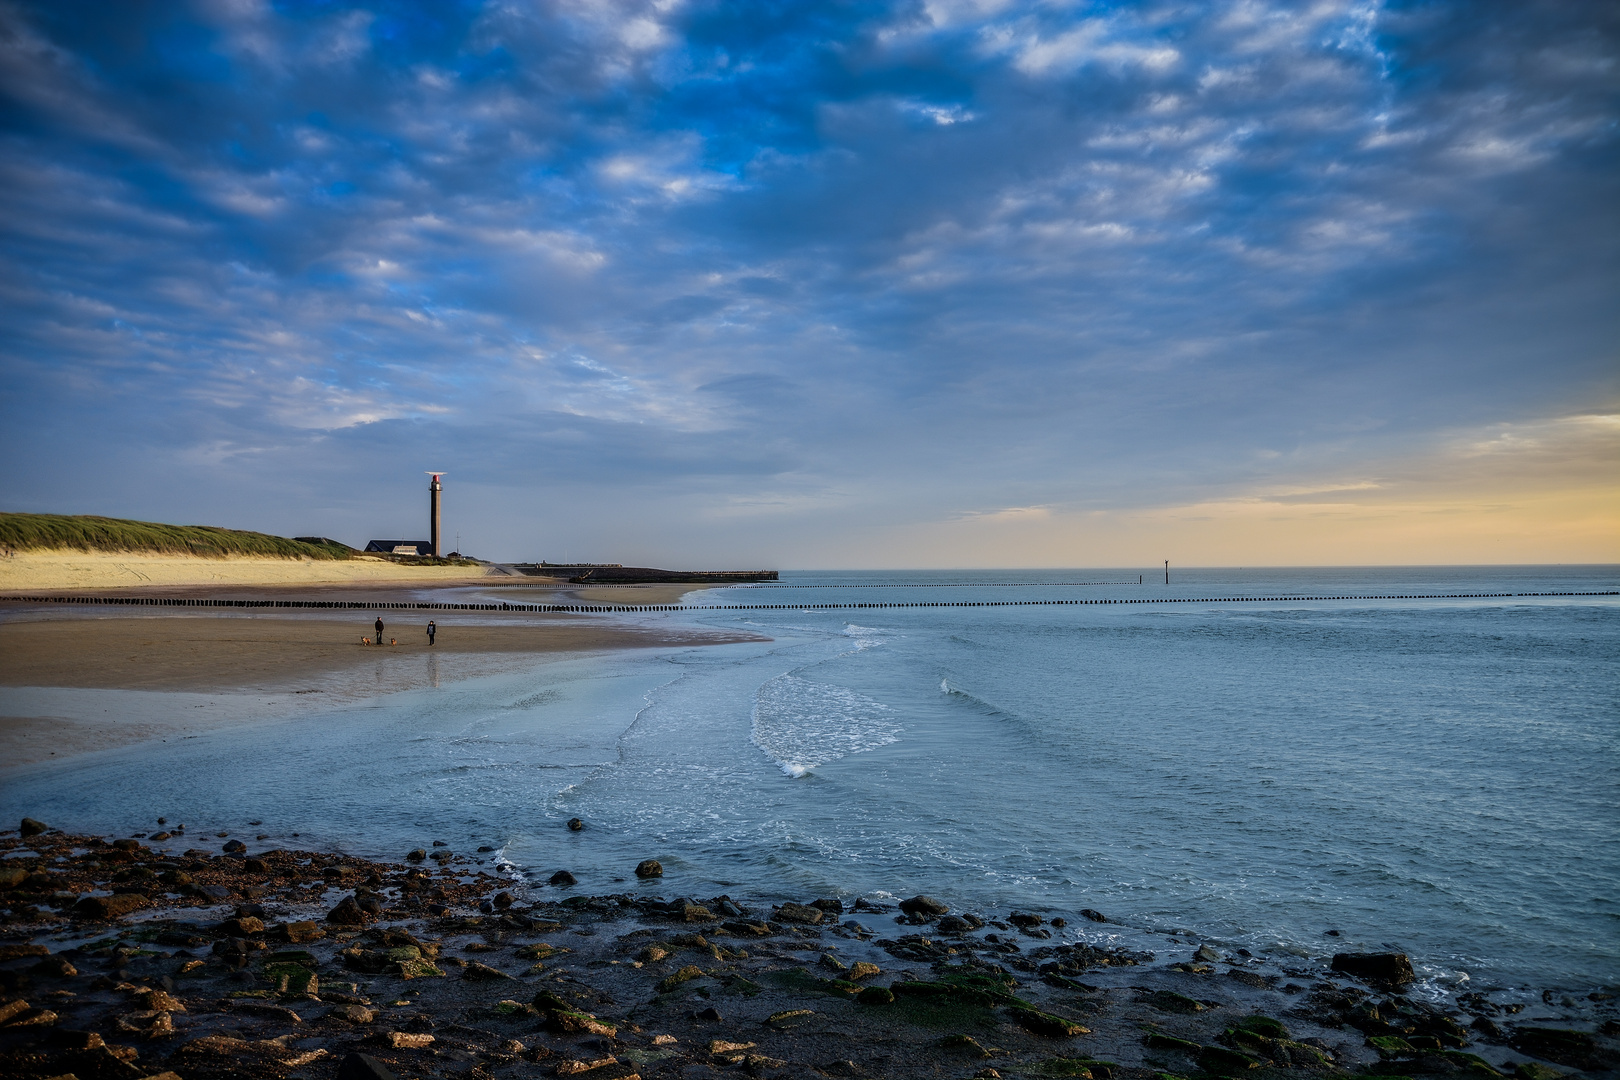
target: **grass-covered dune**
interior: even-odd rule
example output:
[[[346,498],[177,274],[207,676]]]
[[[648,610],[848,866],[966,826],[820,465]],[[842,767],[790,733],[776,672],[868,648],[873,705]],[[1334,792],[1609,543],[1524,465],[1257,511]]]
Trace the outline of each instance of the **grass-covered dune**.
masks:
[[[206,526],[180,526],[87,515],[0,513],[0,549],[17,551],[69,550],[104,552],[172,554],[208,557],[246,556],[295,559],[342,560],[352,556],[352,549],[336,543],[308,543],[261,533]]]

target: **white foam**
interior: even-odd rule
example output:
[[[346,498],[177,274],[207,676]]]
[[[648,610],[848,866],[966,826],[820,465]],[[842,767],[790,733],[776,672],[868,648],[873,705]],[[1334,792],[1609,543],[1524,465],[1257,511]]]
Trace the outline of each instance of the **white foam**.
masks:
[[[752,741],[777,763],[787,777],[800,778],[825,762],[868,751],[899,740],[900,726],[886,705],[841,686],[814,682],[787,672],[768,681],[757,690],[753,710]]]

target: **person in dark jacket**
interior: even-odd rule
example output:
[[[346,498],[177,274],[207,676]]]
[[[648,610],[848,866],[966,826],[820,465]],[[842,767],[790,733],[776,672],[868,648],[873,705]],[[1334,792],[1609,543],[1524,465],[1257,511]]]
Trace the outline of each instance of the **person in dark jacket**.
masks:
[[[376,635],[375,642],[379,647],[382,643],[382,637],[384,630],[384,624],[379,615],[375,623],[375,631]]]
[[[436,623],[431,619],[427,625],[426,630],[430,646],[434,644],[436,629]]]

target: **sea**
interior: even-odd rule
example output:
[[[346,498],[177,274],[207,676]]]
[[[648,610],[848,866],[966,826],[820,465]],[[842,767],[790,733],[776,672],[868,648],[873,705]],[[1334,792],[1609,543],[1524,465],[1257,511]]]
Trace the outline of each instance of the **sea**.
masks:
[[[506,673],[371,698],[188,739],[95,754],[9,776],[0,792],[0,812],[93,831],[148,831],[158,815],[190,823],[191,836],[266,836],[249,846],[336,849],[391,859],[434,841],[483,858],[543,899],[556,869],[576,875],[576,892],[777,900],[937,897],[961,912],[1019,909],[1067,917],[1091,935],[1177,935],[1231,949],[1318,961],[1338,951],[1404,950],[1430,988],[1585,993],[1620,983],[1620,602],[1620,567],[1539,566],[1200,570],[1135,570],[783,572],[779,582],[693,592],[684,610],[578,617],[750,631],[769,641],[542,658]],[[646,857],[662,861],[663,878],[640,882],[629,871]],[[454,634],[459,616],[438,616],[441,639]],[[1073,919],[1084,908],[1105,914],[1107,925]]]

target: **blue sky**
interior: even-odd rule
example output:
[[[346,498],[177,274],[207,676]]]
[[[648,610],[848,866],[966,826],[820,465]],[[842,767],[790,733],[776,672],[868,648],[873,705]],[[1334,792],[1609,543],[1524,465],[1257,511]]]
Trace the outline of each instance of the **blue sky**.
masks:
[[[703,566],[1100,565],[1620,560],[1617,215],[1620,16],[1595,3],[682,3],[678,2],[0,4],[0,333],[8,510],[96,513],[364,540],[423,532],[426,468],[446,469],[446,525],[474,555]]]

